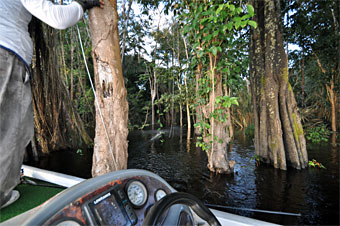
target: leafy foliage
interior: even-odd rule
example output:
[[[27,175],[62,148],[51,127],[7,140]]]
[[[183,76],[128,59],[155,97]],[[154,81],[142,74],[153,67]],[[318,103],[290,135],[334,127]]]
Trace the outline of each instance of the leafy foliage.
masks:
[[[321,124],[320,126],[312,127],[307,129],[306,132],[307,133],[306,136],[307,139],[313,141],[311,142],[316,143],[327,142],[330,134],[330,132],[326,127],[325,125]]]
[[[331,110],[326,87],[333,79],[335,87],[334,89],[338,91],[340,89],[339,76],[340,75],[339,68],[339,39],[340,35],[339,18],[339,2],[335,0],[327,1],[310,1],[305,0],[301,1],[284,1],[285,5],[284,12],[288,17],[285,29],[285,37],[288,42],[300,47],[290,53],[290,59],[291,73],[290,80],[297,98],[298,105],[303,108],[302,113],[302,118],[304,118],[306,126],[312,126],[317,119],[320,122],[329,124],[331,120]]]
[[[314,159],[310,161],[309,162],[309,166],[315,168],[316,167],[322,169],[326,169],[326,168],[323,164],[318,162]]]
[[[242,57],[242,50],[239,49],[245,41],[241,36],[245,34],[241,29],[249,25],[256,26],[256,23],[250,19],[254,14],[254,9],[250,4],[244,8],[233,4],[229,2],[217,1],[209,1],[204,4],[194,1],[190,2],[183,2],[181,6],[184,9],[181,18],[183,26],[183,32],[191,46],[192,52],[190,68],[192,77],[195,77],[195,69],[199,67],[203,69],[198,82],[198,91],[196,95],[196,105],[201,107],[206,108],[211,100],[211,94],[215,99],[213,105],[213,109],[208,116],[203,114],[200,121],[196,122],[195,127],[201,128],[202,136],[196,144],[204,150],[210,149],[212,141],[222,142],[221,138],[217,137],[211,133],[212,122],[217,122],[226,123],[228,119],[227,110],[233,105],[238,105],[237,98],[227,95],[226,91],[237,84],[232,82],[239,80],[241,76],[241,70],[247,65]],[[224,94],[223,97],[219,95],[215,97],[215,88],[217,80],[221,80]],[[205,140],[210,140],[208,144]]]
[[[210,120],[214,119],[222,122],[226,120],[225,109],[231,108],[233,127],[246,128],[251,137],[253,131],[251,98],[247,89],[248,65],[248,28],[258,26],[251,18],[254,14],[253,6],[240,4],[240,1],[231,1],[215,0],[211,1],[183,0],[172,0],[166,1],[156,0],[118,1],[120,18],[119,24],[121,47],[124,51],[123,65],[125,84],[128,91],[129,113],[129,129],[144,128],[151,123],[150,79],[155,71],[157,79],[157,91],[155,105],[159,125],[166,126],[178,124],[180,110],[188,101],[191,117],[195,116],[196,107],[207,105],[216,80],[211,78],[211,73],[222,76],[223,89],[227,91],[225,95],[214,98],[214,111],[200,121],[195,121],[195,126],[200,128],[204,136],[217,140],[208,131],[211,127]],[[289,51],[290,79],[305,127],[307,139],[313,142],[325,142],[329,135],[328,130],[331,114],[326,87],[334,76],[335,91],[339,94],[339,36],[339,9],[337,0],[289,0],[281,1],[285,24],[285,41],[296,46],[295,51]],[[68,91],[73,93],[73,100],[77,110],[90,134],[94,134],[95,112],[94,97],[86,73],[74,27],[60,32],[60,38],[63,45],[64,56],[60,56],[60,61],[64,61],[61,71]],[[86,15],[83,21],[78,23],[85,48],[85,53],[91,73],[93,70],[91,51],[91,38],[88,32],[88,19]],[[157,7],[172,16],[168,23],[152,30],[152,13]],[[140,14],[129,8],[130,3],[138,3],[137,7],[145,6]],[[198,66],[203,68],[198,81],[199,86],[196,92],[196,74]],[[209,55],[217,59],[212,71],[210,67]],[[201,147],[209,150],[210,144],[205,144],[201,136]],[[302,78],[302,70],[305,74],[304,82]],[[185,49],[189,55],[187,60]],[[188,45],[186,49],[184,42]]]

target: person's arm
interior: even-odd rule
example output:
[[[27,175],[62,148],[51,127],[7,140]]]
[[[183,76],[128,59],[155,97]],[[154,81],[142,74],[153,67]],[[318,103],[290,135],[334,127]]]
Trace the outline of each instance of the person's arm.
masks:
[[[55,5],[51,2],[47,0],[21,0],[24,7],[33,15],[42,21],[54,28],[59,29],[65,29],[74,25],[81,19],[84,13],[83,7],[77,2],[73,2],[69,5]]]

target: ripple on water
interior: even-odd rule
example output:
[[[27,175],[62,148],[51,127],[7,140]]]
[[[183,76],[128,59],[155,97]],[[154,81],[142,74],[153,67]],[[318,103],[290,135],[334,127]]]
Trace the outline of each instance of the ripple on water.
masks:
[[[178,190],[191,193],[205,202],[236,207],[302,213],[302,217],[294,217],[264,214],[242,211],[231,211],[231,212],[255,218],[280,224],[339,224],[339,151],[330,151],[319,148],[308,150],[310,159],[314,158],[326,165],[327,170],[310,169],[304,170],[293,170],[281,171],[265,165],[255,168],[255,162],[252,158],[255,154],[254,147],[251,141],[242,140],[242,142],[235,141],[232,148],[228,153],[229,157],[237,162],[234,175],[216,175],[208,171],[206,154],[196,148],[194,144],[191,144],[189,153],[186,148],[185,136],[181,144],[178,129],[172,138],[166,136],[162,138],[165,142],[160,142],[161,137],[150,141],[157,133],[151,131],[142,133],[138,132],[130,134],[128,167],[147,169],[160,175]]]

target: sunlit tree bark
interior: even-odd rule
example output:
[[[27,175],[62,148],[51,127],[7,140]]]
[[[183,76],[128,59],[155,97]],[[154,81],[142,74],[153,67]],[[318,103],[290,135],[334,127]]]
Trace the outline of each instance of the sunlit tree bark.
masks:
[[[104,174],[108,172],[127,168],[127,162],[128,154],[127,150],[128,144],[127,140],[128,130],[128,111],[127,92],[124,84],[119,43],[117,4],[116,0],[104,0],[105,5],[103,9],[97,7],[90,10],[89,14],[90,22],[90,26],[92,34],[92,51],[95,74],[96,94],[100,109],[96,106],[96,123],[92,171],[92,175],[96,176]]]
[[[282,33],[280,2],[279,0],[253,0],[253,5],[255,9],[255,19],[258,25],[257,29],[252,29],[251,36],[250,53],[251,61],[250,70],[255,122],[255,146],[256,154],[264,161],[271,164],[276,168],[287,170],[287,164],[297,169],[301,169],[306,167],[308,163],[308,159],[304,135],[293,91],[288,81],[288,67],[287,56],[284,49]]]
[[[196,102],[197,102],[199,98],[200,98],[198,94],[199,86],[199,81],[201,77],[202,65],[200,62],[197,67],[197,70],[195,76],[195,84],[196,98]],[[195,109],[195,118],[193,119],[197,120],[194,122],[196,123],[202,120],[202,112],[200,107],[197,103],[196,105],[197,105]],[[198,126],[196,126],[194,132],[197,136],[201,135],[201,128]]]

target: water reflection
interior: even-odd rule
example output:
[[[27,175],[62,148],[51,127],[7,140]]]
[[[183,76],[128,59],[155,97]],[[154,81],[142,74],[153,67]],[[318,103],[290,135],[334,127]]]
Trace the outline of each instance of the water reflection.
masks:
[[[227,210],[226,211],[280,224],[339,224],[339,151],[320,147],[308,147],[310,159],[314,158],[326,165],[327,170],[312,169],[300,170],[289,169],[288,171],[277,170],[265,165],[256,168],[253,158],[254,148],[252,141],[242,134],[238,134],[238,138],[228,149],[230,158],[237,162],[234,175],[215,175],[207,170],[207,159],[204,152],[197,150],[193,141],[190,145],[190,151],[187,147],[187,143],[183,144],[182,136],[187,137],[179,128],[175,128],[171,138],[166,135],[170,132],[163,129],[164,136],[158,138],[148,142],[159,131],[132,132],[129,136],[129,156],[128,167],[147,169],[160,175],[178,190],[191,193],[207,203],[244,208],[280,211],[291,213],[301,213],[302,217],[273,215],[246,211]],[[142,143],[146,145],[138,145]]]
[[[265,165],[256,168],[253,158],[254,154],[253,142],[241,133],[237,135],[237,139],[228,148],[228,153],[231,159],[236,161],[234,175],[216,175],[208,171],[206,154],[195,147],[194,139],[186,140],[186,132],[174,127],[170,137],[170,130],[165,130],[134,131],[129,134],[129,151],[128,168],[136,168],[149,170],[161,176],[177,190],[191,193],[207,203],[243,208],[279,211],[294,213],[301,213],[302,217],[283,216],[228,209],[227,211],[275,223],[288,225],[303,224],[339,225],[339,147],[333,148],[327,145],[323,146],[308,146],[309,160],[314,159],[326,166],[327,170],[314,169],[298,170],[290,169],[284,172]],[[92,153],[84,151],[82,154],[70,151],[56,152],[39,163],[39,167],[85,178],[90,178]]]

